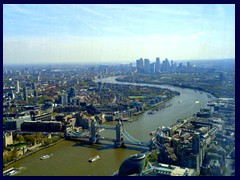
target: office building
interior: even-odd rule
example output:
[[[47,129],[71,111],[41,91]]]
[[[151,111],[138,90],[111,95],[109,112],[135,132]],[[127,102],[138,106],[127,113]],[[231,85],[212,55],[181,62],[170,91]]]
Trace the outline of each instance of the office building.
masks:
[[[170,64],[167,58],[163,61],[162,66],[162,72],[169,72],[170,70]]]
[[[145,73],[149,73],[150,64],[150,60],[148,59],[144,59],[144,71]]]
[[[21,125],[21,131],[38,132],[61,132],[62,130],[62,123],[58,121],[24,121]]]
[[[69,97],[72,98],[76,96],[76,91],[74,87],[71,87],[69,91]]]
[[[160,58],[158,56],[156,59],[155,70],[155,72],[158,73],[160,72]]]
[[[156,69],[155,65],[156,67],[156,63],[151,63],[149,68],[149,72],[152,73],[156,73],[155,69],[156,71]]]
[[[68,103],[68,94],[67,93],[63,93],[61,96],[61,104],[63,105],[67,105]]]
[[[134,174],[139,174],[143,171],[144,167],[145,159],[145,154],[137,154],[133,155],[129,158],[124,161],[121,165],[119,169],[118,176],[126,176]]]
[[[200,134],[201,133],[197,132],[196,133],[195,132],[193,136],[192,147],[193,153],[199,153],[200,149]]]
[[[143,63],[143,59],[141,58],[138,60],[136,60],[136,65],[138,74],[139,73],[143,73],[143,66],[144,68]]]
[[[20,90],[19,81],[16,81],[16,89],[15,87],[16,93],[19,93]]]
[[[25,101],[28,101],[28,93],[26,85],[23,89],[23,97]]]

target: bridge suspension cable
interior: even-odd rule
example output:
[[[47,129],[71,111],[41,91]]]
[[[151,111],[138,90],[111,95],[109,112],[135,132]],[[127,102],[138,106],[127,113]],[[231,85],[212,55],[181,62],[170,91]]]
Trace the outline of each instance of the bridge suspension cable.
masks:
[[[135,144],[146,146],[150,145],[149,144],[149,143],[142,142],[133,137],[125,130],[122,131],[122,132],[125,138],[128,138],[126,139]]]

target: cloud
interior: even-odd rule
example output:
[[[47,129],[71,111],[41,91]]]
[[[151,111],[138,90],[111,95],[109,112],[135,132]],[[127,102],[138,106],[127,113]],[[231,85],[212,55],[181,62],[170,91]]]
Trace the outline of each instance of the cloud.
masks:
[[[35,12],[31,11],[32,10],[28,8],[27,9],[25,5],[11,4],[4,4],[3,9],[8,8],[9,8],[14,12],[20,14],[26,15],[28,16],[35,15]]]
[[[182,59],[186,58],[219,57],[234,56],[235,43],[234,38],[235,37],[234,10],[230,7],[210,5],[198,5],[123,5],[91,5],[85,4],[83,5],[4,5],[4,17],[3,21],[4,41],[4,62],[14,61],[18,60],[31,62],[33,59],[37,62],[43,62],[51,60],[57,62],[69,59],[72,61],[89,61],[118,59],[133,60],[139,57],[155,58],[156,56]],[[217,14],[225,14],[230,16],[218,18]]]

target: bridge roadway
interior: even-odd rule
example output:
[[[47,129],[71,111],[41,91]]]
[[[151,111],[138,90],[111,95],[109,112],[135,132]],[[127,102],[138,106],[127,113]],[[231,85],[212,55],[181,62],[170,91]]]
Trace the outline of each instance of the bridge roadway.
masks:
[[[116,130],[116,127],[115,126],[105,125],[97,125],[94,127],[99,128],[112,130]]]
[[[69,129],[66,132],[66,136],[69,138],[88,138],[90,142],[94,142],[93,143],[101,141],[105,141],[114,142],[115,144],[120,142],[120,143],[119,147],[124,144],[125,145],[127,144],[136,146],[147,147],[151,148],[150,145],[152,144],[150,139],[150,142],[143,142],[133,137],[125,130],[123,128],[121,123],[119,123],[119,124],[115,126],[105,125],[98,125],[92,124],[91,130],[83,133],[75,132]],[[112,130],[116,131],[116,139],[113,138],[103,137],[98,133],[102,130]],[[94,141],[91,140],[94,138]]]

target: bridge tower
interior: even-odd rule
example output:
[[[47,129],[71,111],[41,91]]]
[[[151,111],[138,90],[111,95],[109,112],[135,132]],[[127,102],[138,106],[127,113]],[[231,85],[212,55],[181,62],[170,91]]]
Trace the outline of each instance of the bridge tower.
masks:
[[[69,135],[70,127],[67,127],[64,132],[64,138],[67,139],[71,139]]]
[[[96,123],[97,122],[93,121],[91,122],[91,126],[90,130],[91,134],[89,140],[90,143],[96,143],[97,132]]]
[[[153,150],[155,147],[155,142],[156,140],[154,136],[153,139],[152,137],[149,143],[149,151]]]
[[[123,147],[124,144],[122,131],[123,131],[122,123],[119,121],[118,124],[117,123],[115,130],[116,128],[116,135],[115,146],[118,147]]]

